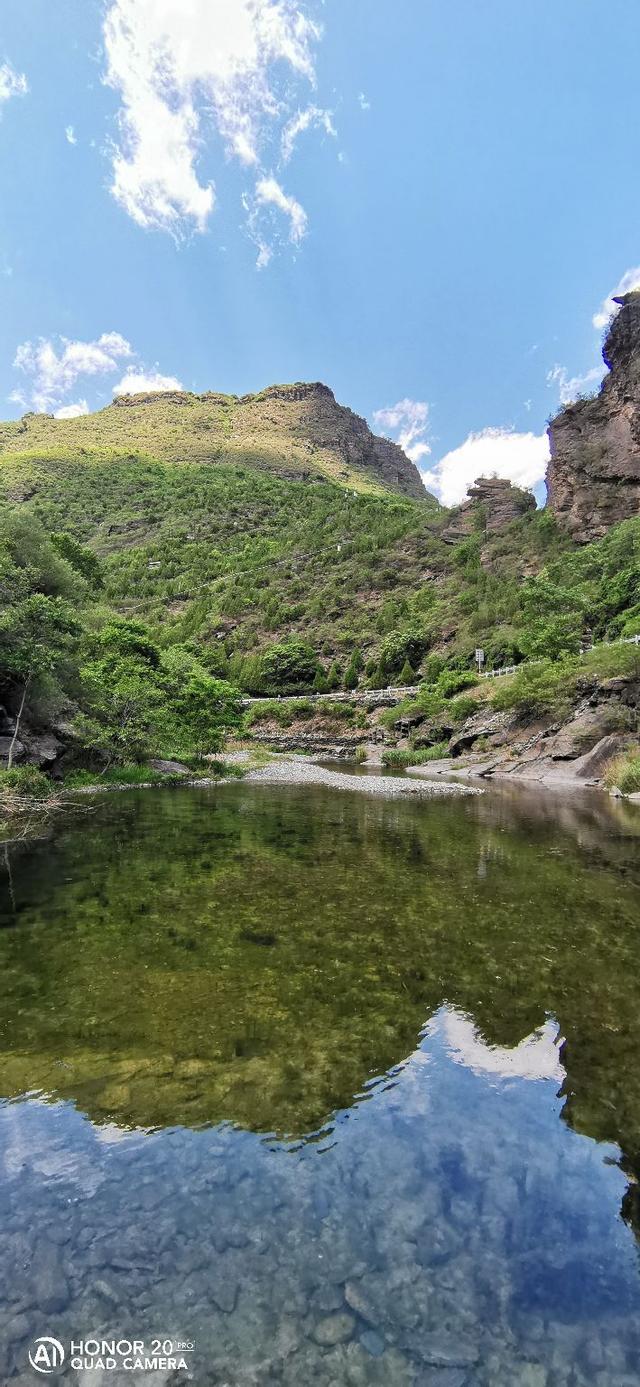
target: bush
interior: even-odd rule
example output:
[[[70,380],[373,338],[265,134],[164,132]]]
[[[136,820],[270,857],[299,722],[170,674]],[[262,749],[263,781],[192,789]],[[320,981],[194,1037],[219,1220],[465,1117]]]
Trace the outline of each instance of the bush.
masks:
[[[516,710],[523,714],[532,715],[554,712],[560,713],[566,708],[579,674],[579,665],[577,659],[556,663],[546,660],[535,664],[523,665],[509,681],[497,689],[491,700],[492,707],[498,711]]]
[[[10,770],[0,770],[0,795],[10,797],[27,797],[36,800],[45,800],[51,796],[53,787],[48,777],[36,767],[27,765],[15,767]]]
[[[477,712],[479,706],[477,700],[469,696],[465,697],[464,696],[453,699],[448,706],[448,711],[451,718],[456,725],[460,724]]]
[[[463,690],[477,686],[479,681],[477,675],[471,671],[453,670],[443,672],[437,680],[436,688],[443,698],[447,699]]]

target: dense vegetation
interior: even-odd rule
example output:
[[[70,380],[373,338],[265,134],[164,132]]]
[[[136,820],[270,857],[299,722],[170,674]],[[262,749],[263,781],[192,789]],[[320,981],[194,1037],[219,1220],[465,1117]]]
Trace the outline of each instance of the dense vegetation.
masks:
[[[437,741],[439,713],[456,725],[473,710],[472,698],[445,680],[472,671],[476,646],[484,649],[488,668],[540,658],[560,669],[588,643],[640,632],[640,518],[620,524],[599,542],[577,549],[559,530],[547,511],[528,512],[499,534],[489,533],[480,507],[472,534],[453,546],[441,538],[447,515],[428,496],[420,503],[390,493],[368,494],[328,482],[296,481],[245,464],[157,461],[148,456],[77,450],[64,456],[0,453],[0,701],[14,718],[22,705],[31,722],[43,726],[72,721],[75,739],[102,767],[155,754],[190,757],[215,749],[225,728],[238,724],[236,689],[253,694],[300,694],[425,682],[418,704],[432,715]],[[517,694],[539,709],[550,697],[543,666]]]
[[[238,697],[231,685],[209,673],[205,662],[187,642],[161,649],[143,623],[111,617],[97,599],[103,599],[101,572],[94,555],[67,534],[47,533],[35,517],[21,510],[0,514],[0,703],[13,714],[13,733],[6,737],[9,778],[14,773],[14,755],[23,726],[50,728],[63,722],[77,748],[105,770],[114,762],[139,761],[150,755],[201,756],[216,749],[225,730],[239,725]]]

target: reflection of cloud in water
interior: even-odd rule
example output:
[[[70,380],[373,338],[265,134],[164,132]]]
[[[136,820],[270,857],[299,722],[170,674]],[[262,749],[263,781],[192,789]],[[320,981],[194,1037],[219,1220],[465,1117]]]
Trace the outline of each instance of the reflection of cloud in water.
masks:
[[[563,1080],[564,1072],[559,1056],[560,1035],[557,1022],[549,1020],[513,1048],[489,1045],[484,1041],[471,1020],[459,1012],[446,1008],[439,1013],[436,1022],[451,1058],[476,1073],[505,1078]]]

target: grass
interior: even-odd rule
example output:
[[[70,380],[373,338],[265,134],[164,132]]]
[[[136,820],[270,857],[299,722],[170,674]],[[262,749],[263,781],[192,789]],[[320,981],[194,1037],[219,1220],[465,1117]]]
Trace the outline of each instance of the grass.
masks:
[[[611,761],[607,767],[603,778],[606,786],[610,789],[617,788],[624,794],[640,793],[640,748],[618,757]]]
[[[382,753],[382,764],[391,768],[401,768],[420,765],[436,760],[445,758],[448,754],[448,742],[441,742],[427,748],[417,749],[410,749],[386,748]]]

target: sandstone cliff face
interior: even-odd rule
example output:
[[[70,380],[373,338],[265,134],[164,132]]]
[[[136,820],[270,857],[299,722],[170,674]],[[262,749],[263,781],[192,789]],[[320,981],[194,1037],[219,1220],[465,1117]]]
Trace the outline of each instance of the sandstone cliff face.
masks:
[[[563,528],[579,543],[587,543],[604,535],[611,526],[640,513],[640,290],[617,298],[621,310],[612,322],[604,344],[603,357],[610,370],[597,396],[570,404],[551,422],[549,429],[551,456],[547,476],[548,503]]]
[[[468,499],[452,512],[446,526],[440,534],[446,543],[455,544],[474,533],[492,534],[502,531],[512,522],[529,510],[535,509],[536,503],[532,493],[513,486],[510,480],[494,477],[476,479],[468,494]]]
[[[397,444],[372,434],[365,420],[337,402],[330,388],[318,382],[267,387],[263,392],[240,397],[208,392],[199,395],[184,391],[119,396],[104,410],[72,420],[57,420],[49,415],[28,415],[16,423],[0,424],[0,452],[80,450],[106,449],[140,451],[162,460],[214,462],[263,467],[290,479],[317,481],[323,479],[369,491],[380,485],[408,497],[424,500],[428,497],[417,469]]]

